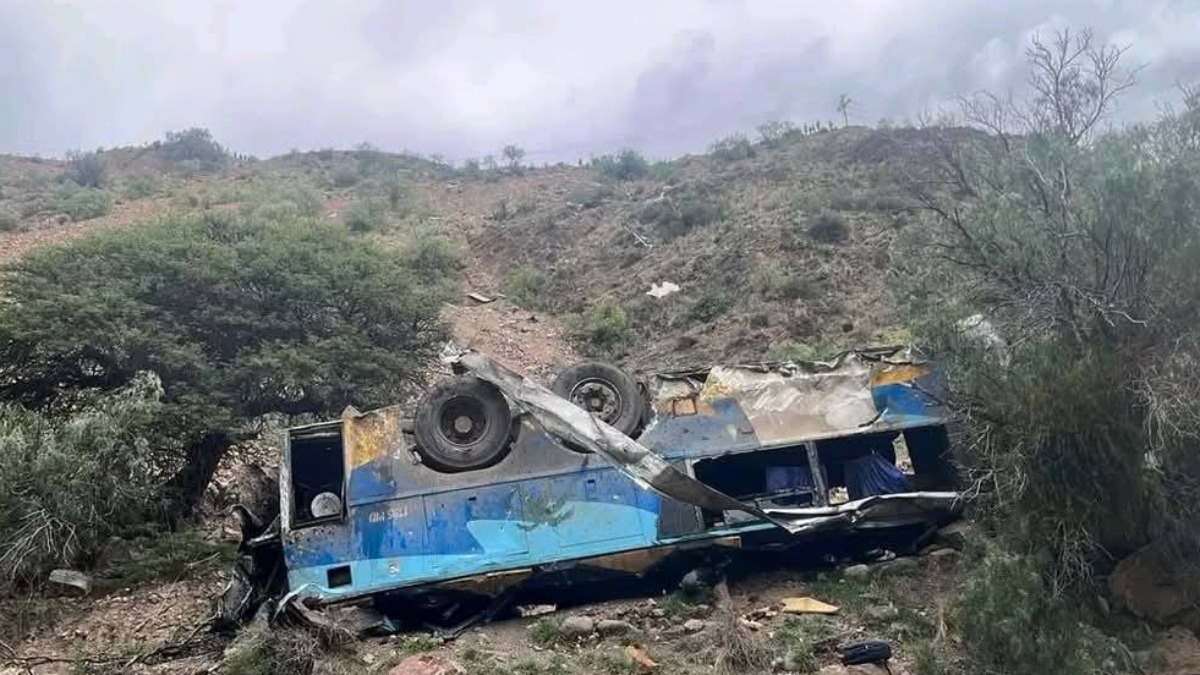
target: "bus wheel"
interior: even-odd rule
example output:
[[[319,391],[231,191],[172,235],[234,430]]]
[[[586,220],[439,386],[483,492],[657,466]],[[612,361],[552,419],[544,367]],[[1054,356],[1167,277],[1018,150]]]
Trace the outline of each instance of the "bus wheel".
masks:
[[[441,381],[427,390],[418,403],[414,426],[417,444],[416,451],[425,465],[438,471],[450,473],[486,468],[500,462],[509,451],[512,420],[509,405],[500,391],[491,384],[471,376],[463,376]]]
[[[636,381],[628,374],[616,366],[603,362],[587,361],[570,366],[559,373],[552,386],[552,390],[557,394],[596,416],[625,435],[631,436],[637,431],[643,416],[644,401]]]

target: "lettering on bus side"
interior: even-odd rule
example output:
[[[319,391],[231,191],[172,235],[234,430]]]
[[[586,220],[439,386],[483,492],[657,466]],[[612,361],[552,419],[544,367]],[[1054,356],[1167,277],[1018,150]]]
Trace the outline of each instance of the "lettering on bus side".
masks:
[[[385,522],[391,520],[401,520],[409,516],[408,506],[402,502],[398,504],[390,504],[380,509],[375,510],[368,514],[368,522],[373,524]]]

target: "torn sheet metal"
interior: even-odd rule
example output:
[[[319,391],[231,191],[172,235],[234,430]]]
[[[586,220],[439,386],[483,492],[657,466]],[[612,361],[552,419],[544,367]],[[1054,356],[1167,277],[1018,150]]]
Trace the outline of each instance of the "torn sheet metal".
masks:
[[[715,367],[690,371],[650,374],[646,382],[657,418],[712,414],[714,408],[723,403],[732,403],[745,415],[749,430],[763,447],[791,445],[809,441],[940,423],[940,415],[920,388],[933,375],[929,365],[916,358],[907,347],[846,352],[828,362],[789,362]]]
[[[689,476],[644,446],[549,390],[492,360],[473,351],[455,352],[447,353],[447,361],[494,385],[534,419],[549,434],[587,449],[606,459],[642,487],[708,510],[720,512],[740,512],[774,524],[793,534],[807,533],[856,526],[866,521],[879,522],[908,518],[931,512],[945,513],[957,507],[958,494],[953,492],[912,493],[871,497],[836,506],[793,509],[763,509],[736,499]],[[793,410],[805,400],[822,400],[820,391],[807,397],[794,395],[799,388],[781,384],[779,379],[769,378],[763,387],[749,386],[749,391],[755,391],[762,406]],[[840,381],[834,380],[827,390],[819,386],[809,388],[823,391],[826,396],[845,396],[856,388],[865,390],[870,404],[869,382],[871,373],[869,368],[849,368],[847,377]],[[825,412],[833,414],[833,424],[851,424],[867,420],[866,409],[857,401],[844,406],[828,405]],[[732,386],[748,381],[731,371],[727,371],[718,376],[717,382]]]
[[[775,369],[759,372],[743,367],[713,367],[699,393],[700,399],[732,398],[739,402],[761,443],[770,445],[803,439],[829,437],[871,425],[879,416],[873,401],[870,385],[872,372],[867,365],[852,354],[835,368],[810,371],[799,369]]]

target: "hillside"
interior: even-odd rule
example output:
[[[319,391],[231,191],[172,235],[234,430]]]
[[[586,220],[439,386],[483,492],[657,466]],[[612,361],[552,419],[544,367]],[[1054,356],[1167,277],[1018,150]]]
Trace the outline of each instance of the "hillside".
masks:
[[[920,224],[897,179],[902,160],[922,145],[921,131],[854,128],[806,134],[795,132],[768,143],[733,145],[721,152],[615,172],[603,164],[467,171],[415,157],[370,151],[300,153],[263,161],[235,159],[210,172],[163,161],[161,147],[105,151],[104,190],[82,190],[62,178],[70,165],[60,161],[0,158],[0,215],[9,214],[8,231],[0,233],[0,259],[11,259],[33,246],[169,214],[214,209],[251,209],[291,201],[338,219],[369,211],[372,222],[357,226],[384,241],[418,229],[439,231],[454,238],[465,261],[464,290],[504,295],[525,308],[561,317],[574,329],[581,352],[618,359],[639,367],[730,359],[762,359],[769,353],[808,353],[902,338],[902,322],[889,291],[889,276]],[[679,291],[660,299],[646,294],[654,285],[677,284]],[[90,199],[102,203],[93,212],[79,207]],[[105,210],[101,193],[112,202]]]

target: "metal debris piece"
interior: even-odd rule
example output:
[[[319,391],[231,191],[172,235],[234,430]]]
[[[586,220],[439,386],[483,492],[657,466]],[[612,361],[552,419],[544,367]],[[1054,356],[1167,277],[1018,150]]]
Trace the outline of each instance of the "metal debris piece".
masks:
[[[494,298],[480,294],[475,292],[470,292],[472,293],[468,293],[468,298],[478,303],[483,304],[488,304],[494,302]]]
[[[783,605],[781,611],[785,613],[794,614],[835,614],[839,611],[838,607],[821,601],[811,597],[790,597],[782,599]]]
[[[62,569],[55,569],[50,574],[48,580],[51,584],[75,589],[85,595],[89,594],[91,589],[91,579],[88,575],[74,570]]]
[[[645,294],[658,299],[660,299],[677,292],[682,289],[677,284],[668,281],[652,285],[651,289]]]
[[[558,607],[553,604],[543,604],[539,605],[526,605],[518,606],[517,610],[520,616],[526,618],[536,617],[554,613]]]
[[[639,670],[652,670],[658,667],[658,664],[652,659],[644,648],[639,645],[631,644],[626,647],[625,653]]]

